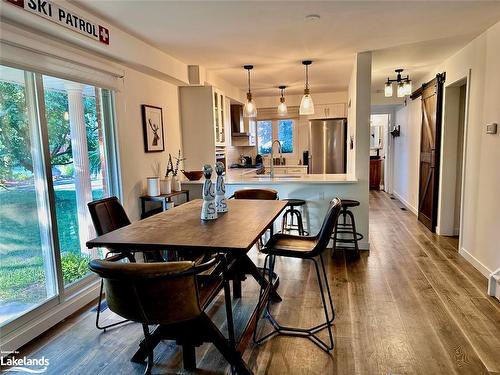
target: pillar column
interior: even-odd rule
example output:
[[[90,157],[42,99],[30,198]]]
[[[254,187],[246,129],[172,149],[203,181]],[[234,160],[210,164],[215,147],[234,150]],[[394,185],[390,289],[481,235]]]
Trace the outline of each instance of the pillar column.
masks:
[[[75,83],[66,83],[65,87],[68,97],[70,131],[74,171],[74,175],[76,195],[76,201],[79,232],[80,249],[82,254],[91,255],[90,250],[86,247],[85,243],[94,236],[94,232],[88,212],[87,203],[92,201],[92,195],[86,131],[84,114],[83,91],[83,85]]]

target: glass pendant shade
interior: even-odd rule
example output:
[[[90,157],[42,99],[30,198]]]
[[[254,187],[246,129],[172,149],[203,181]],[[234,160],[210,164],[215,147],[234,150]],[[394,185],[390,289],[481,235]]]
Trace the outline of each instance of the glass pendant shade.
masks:
[[[243,116],[249,118],[255,118],[257,115],[257,110],[256,106],[251,97],[251,95],[247,95],[247,100],[244,106],[243,111]]]
[[[308,73],[308,68],[312,63],[312,61],[308,60],[306,60],[301,63],[305,66],[305,85],[304,94],[301,100],[301,103],[299,109],[299,114],[302,115],[310,115],[314,114],[314,104],[312,98],[310,94],[309,86]]]
[[[400,81],[397,85],[397,97],[404,97],[406,94],[406,90],[405,83],[401,82]]]
[[[287,113],[287,106],[285,102],[284,91],[285,90],[287,86],[279,86],[281,96],[280,97],[280,103],[279,103],[277,108],[277,112],[279,116],[285,116]]]
[[[405,84],[405,95],[411,95],[412,91],[412,87],[411,80],[408,80]]]
[[[392,83],[388,82],[385,84],[385,88],[384,91],[385,97],[392,97],[393,93]]]
[[[314,104],[311,96],[308,90],[304,90],[304,94],[301,101],[299,112],[300,115],[310,115],[314,114]]]
[[[255,103],[252,99],[250,80],[250,72],[253,68],[253,65],[244,65],[243,67],[247,70],[248,76],[248,85],[247,100],[244,106],[243,111],[243,116],[247,118],[255,118],[257,115],[257,109]]]
[[[287,106],[284,101],[280,101],[280,102],[277,108],[278,115],[283,116],[285,116],[287,113]]]

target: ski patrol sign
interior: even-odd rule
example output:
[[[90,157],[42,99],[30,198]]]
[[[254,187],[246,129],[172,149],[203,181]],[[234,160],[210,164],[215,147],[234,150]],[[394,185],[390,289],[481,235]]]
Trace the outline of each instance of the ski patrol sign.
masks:
[[[108,28],[86,19],[80,16],[74,12],[66,9],[51,1],[47,0],[5,0],[7,2],[20,7],[27,11],[49,20],[88,37],[107,45],[109,45],[110,37]]]

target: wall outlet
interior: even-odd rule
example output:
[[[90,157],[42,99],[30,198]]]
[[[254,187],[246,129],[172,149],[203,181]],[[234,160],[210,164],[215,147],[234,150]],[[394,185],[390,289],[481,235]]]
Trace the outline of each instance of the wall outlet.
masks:
[[[486,133],[489,134],[497,134],[497,127],[498,127],[497,123],[492,123],[487,125],[487,129]]]

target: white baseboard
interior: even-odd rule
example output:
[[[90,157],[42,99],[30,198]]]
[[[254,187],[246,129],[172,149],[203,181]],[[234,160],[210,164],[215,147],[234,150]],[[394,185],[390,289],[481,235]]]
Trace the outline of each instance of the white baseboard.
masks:
[[[407,201],[399,194],[395,191],[394,190],[392,194],[405,206],[405,207],[413,213],[413,214],[418,215],[418,209],[412,205]]]
[[[73,297],[36,318],[2,338],[0,346],[2,351],[10,351],[17,350],[27,343],[43,333],[97,298],[99,294],[100,283],[96,282]]]
[[[488,294],[500,300],[500,269],[498,269],[489,276]]]
[[[459,249],[459,254],[461,255],[470,263],[480,272],[488,279],[493,272],[484,265],[476,258],[469,252],[464,248]]]

